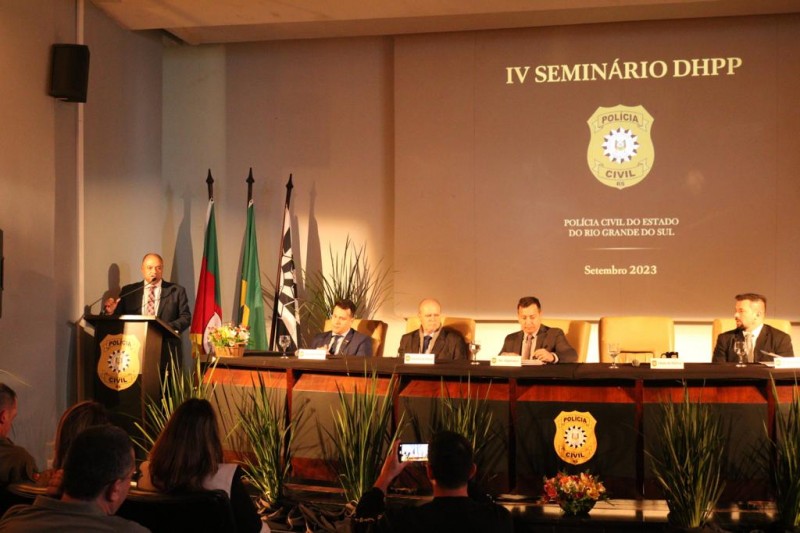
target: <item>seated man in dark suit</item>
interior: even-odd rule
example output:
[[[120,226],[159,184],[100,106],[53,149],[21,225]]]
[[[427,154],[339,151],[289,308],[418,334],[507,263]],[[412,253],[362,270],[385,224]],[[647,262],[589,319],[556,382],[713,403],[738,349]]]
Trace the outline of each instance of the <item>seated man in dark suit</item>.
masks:
[[[63,467],[62,495],[60,499],[39,495],[31,505],[17,505],[9,509],[0,521],[0,531],[12,533],[34,531],[39,533],[80,531],[134,533],[142,533],[150,531],[139,524],[114,515],[127,497],[131,481],[136,469],[132,444],[127,434],[118,427],[108,425],[90,427],[79,434],[69,448]]]
[[[0,382],[0,488],[12,483],[28,480],[34,480],[37,471],[35,461],[31,454],[23,448],[14,444],[8,437],[17,414],[17,396],[14,390]]]
[[[104,310],[106,314],[115,316],[126,315],[136,315],[155,316],[167,323],[177,333],[183,332],[191,324],[191,314],[185,289],[179,285],[163,280],[163,260],[159,254],[149,253],[142,260],[141,270],[143,281],[123,286],[120,291],[120,297],[107,299],[104,304]]]
[[[441,306],[436,299],[425,299],[419,303],[418,314],[421,329],[402,335],[398,352],[401,356],[406,353],[432,353],[436,355],[436,360],[450,360],[467,359],[467,345],[461,334],[456,330],[446,327],[442,327],[441,318]]]
[[[318,349],[325,349],[331,355],[354,356],[372,356],[372,342],[371,338],[352,329],[356,306],[352,301],[345,299],[336,302],[331,313],[331,331],[320,333],[313,338],[311,346]]]
[[[576,362],[578,358],[575,350],[569,344],[562,330],[558,328],[551,328],[542,324],[541,304],[538,298],[531,296],[520,298],[517,306],[518,320],[522,331],[507,335],[501,353],[521,355],[525,359],[537,359],[545,363]]]
[[[747,362],[773,361],[771,357],[761,352],[765,351],[782,356],[794,356],[791,337],[787,334],[764,323],[766,311],[766,296],[750,293],[736,295],[735,315],[736,329],[722,333],[718,336],[713,356],[713,362],[738,362],[738,357],[734,350],[734,342],[738,340],[744,340]]]
[[[461,435],[450,431],[441,431],[434,435],[429,444],[429,452],[426,471],[433,487],[433,500],[423,505],[405,507],[393,512],[386,512],[385,496],[389,486],[409,462],[399,463],[397,443],[390,450],[379,476],[372,489],[364,494],[358,503],[356,511],[356,519],[378,519],[377,531],[426,533],[453,532],[482,532],[504,533],[513,531],[513,524],[510,512],[501,506],[489,501],[482,502],[471,499],[468,495],[468,481],[476,474],[476,466],[473,459],[473,452],[469,441]]]

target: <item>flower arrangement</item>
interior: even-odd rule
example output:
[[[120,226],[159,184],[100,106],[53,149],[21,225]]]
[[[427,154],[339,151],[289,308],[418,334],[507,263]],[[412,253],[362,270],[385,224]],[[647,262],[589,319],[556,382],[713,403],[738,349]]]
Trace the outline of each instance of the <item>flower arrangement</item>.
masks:
[[[549,502],[557,502],[567,515],[576,515],[588,513],[598,500],[609,500],[604,484],[595,476],[587,472],[574,475],[570,475],[562,471],[554,477],[544,479],[544,498]]]
[[[209,341],[214,347],[218,348],[233,347],[237,345],[247,345],[250,335],[249,328],[244,325],[233,326],[230,322],[209,330]]]

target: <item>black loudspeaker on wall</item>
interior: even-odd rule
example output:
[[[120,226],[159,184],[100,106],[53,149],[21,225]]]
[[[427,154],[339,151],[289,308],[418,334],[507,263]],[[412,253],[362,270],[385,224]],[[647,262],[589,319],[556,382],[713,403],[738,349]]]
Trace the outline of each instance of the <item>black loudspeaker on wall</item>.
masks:
[[[88,46],[72,44],[52,44],[50,88],[49,95],[67,102],[86,102],[89,71],[89,60],[90,56]]]
[[[3,245],[3,232],[4,231],[0,230],[0,318],[2,315],[2,300],[3,290],[4,268]]]

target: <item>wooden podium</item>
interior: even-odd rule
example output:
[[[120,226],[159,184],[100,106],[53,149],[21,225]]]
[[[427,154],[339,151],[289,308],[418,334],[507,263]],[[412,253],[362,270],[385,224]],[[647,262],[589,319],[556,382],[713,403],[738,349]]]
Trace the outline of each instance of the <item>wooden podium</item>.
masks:
[[[169,347],[177,344],[181,337],[168,324],[154,317],[134,315],[111,316],[87,315],[84,320],[94,327],[93,341],[86,343],[79,352],[79,395],[81,399],[94,399],[107,407],[114,423],[125,429],[132,436],[139,437],[140,433],[133,424],[144,420],[146,402],[148,398],[158,401],[161,395],[160,376],[169,358]]]

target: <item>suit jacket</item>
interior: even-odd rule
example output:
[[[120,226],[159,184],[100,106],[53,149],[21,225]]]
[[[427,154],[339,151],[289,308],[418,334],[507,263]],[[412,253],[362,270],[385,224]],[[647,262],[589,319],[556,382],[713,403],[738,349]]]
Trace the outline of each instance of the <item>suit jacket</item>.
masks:
[[[338,355],[349,356],[361,356],[370,357],[373,355],[372,346],[372,338],[356,331],[350,328],[341,343]],[[327,349],[330,344],[333,334],[330,330],[316,335],[313,339],[311,345],[312,348],[323,348]]]
[[[563,331],[559,328],[551,328],[545,325],[541,325],[536,337],[535,347],[532,348],[531,353],[537,349],[542,348],[558,356],[558,362],[577,362],[578,358],[577,353],[570,345],[566,339]],[[521,354],[524,340],[524,331],[520,331],[508,335],[505,339],[501,353],[505,352],[510,353]]]
[[[157,317],[167,323],[176,331],[180,333],[191,325],[191,314],[185,289],[179,285],[162,280],[161,295],[158,307]],[[136,283],[123,286],[120,293],[122,297],[115,311],[114,316],[127,314],[142,315],[142,300],[145,281]]]
[[[467,359],[467,355],[468,351],[466,343],[461,334],[457,331],[448,327],[442,327],[430,353],[436,354],[436,360],[450,360]],[[406,353],[418,353],[420,350],[421,331],[419,329],[405,334],[401,338],[398,352],[401,356]]]
[[[781,356],[794,356],[791,337],[787,334],[764,323],[756,342],[754,350],[754,362],[773,360],[770,356],[762,354],[761,349]],[[719,334],[713,356],[713,362],[737,362],[738,358],[733,349],[735,340],[744,340],[743,330],[738,328]]]

